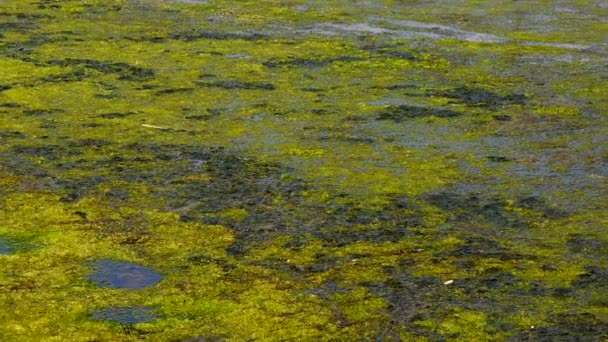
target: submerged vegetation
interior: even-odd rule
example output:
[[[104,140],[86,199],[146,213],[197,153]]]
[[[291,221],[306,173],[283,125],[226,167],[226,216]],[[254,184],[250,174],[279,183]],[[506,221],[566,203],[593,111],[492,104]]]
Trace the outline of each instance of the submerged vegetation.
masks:
[[[318,1],[6,0],[0,2],[0,304],[0,339],[11,341],[87,341],[418,340],[496,341],[602,340],[608,338],[608,99],[608,47],[605,42],[607,8],[599,1],[578,1],[566,6],[547,1],[470,3],[402,1]]]

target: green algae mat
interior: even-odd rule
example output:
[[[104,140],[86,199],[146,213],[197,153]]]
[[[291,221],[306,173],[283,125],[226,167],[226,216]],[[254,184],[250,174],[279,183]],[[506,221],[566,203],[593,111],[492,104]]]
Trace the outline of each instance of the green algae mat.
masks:
[[[608,45],[608,5],[603,1],[463,1],[175,0],[1,0],[0,5],[0,341],[600,341],[608,339]]]

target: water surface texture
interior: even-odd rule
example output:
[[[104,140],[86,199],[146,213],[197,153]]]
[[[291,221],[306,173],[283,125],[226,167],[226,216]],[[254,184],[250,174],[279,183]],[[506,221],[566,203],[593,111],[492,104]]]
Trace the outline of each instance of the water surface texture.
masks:
[[[608,339],[608,58],[608,6],[605,1],[348,1],[288,0],[284,1],[156,0],[0,0],[0,234],[32,246],[1,258],[0,279],[0,339],[10,341],[60,340],[65,341],[192,341],[200,339],[238,341],[602,341]],[[6,241],[0,239],[0,254],[13,251]]]

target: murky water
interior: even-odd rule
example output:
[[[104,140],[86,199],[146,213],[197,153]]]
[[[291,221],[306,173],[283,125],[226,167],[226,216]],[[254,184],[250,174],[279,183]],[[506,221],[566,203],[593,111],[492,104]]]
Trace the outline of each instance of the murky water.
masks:
[[[16,247],[12,241],[9,241],[3,238],[0,238],[0,254],[2,254],[6,255],[14,253],[16,251]]]
[[[102,260],[94,263],[95,270],[89,277],[94,284],[102,287],[106,287],[128,289],[142,289],[154,285],[164,278],[162,275],[144,266],[129,262],[125,262],[110,260]]]
[[[396,341],[601,340],[608,338],[608,186],[607,11],[604,1],[329,1],[184,1],[140,0],[90,1],[0,1],[0,237],[0,255],[0,336],[10,341],[107,339],[120,340],[392,340]],[[22,239],[33,248],[20,249]]]

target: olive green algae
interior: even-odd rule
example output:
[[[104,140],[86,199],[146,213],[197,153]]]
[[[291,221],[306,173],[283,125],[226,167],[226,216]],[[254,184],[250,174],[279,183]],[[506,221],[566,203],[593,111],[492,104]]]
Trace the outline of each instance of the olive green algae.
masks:
[[[463,4],[386,1],[358,2],[289,1],[280,4],[270,1],[43,1],[0,2],[0,298],[0,335],[7,340],[243,340],[552,340],[558,338],[600,340],[608,337],[608,256],[607,213],[608,141],[605,24],[606,7],[597,1],[555,2],[491,2]],[[155,272],[154,282],[137,289],[101,286],[90,278],[101,260],[144,266]]]

